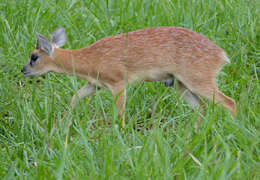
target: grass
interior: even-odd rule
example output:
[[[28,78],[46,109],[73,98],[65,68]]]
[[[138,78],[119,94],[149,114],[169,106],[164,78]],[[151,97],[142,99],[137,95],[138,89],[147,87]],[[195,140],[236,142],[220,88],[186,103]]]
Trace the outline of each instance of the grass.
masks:
[[[112,0],[90,0],[86,1],[74,0],[61,1],[47,0],[1,0],[0,5],[0,160],[0,176],[4,179],[260,179],[260,87],[259,83],[260,73],[260,4],[258,0],[211,0],[186,1],[180,0]],[[191,110],[174,89],[164,87],[162,83],[144,83],[127,89],[128,96],[126,114],[128,121],[125,129],[120,129],[111,92],[104,90],[99,91],[96,95],[86,99],[79,104],[75,111],[71,111],[69,104],[71,97],[84,82],[74,77],[49,73],[43,78],[30,79],[23,76],[20,71],[35,46],[37,32],[49,36],[59,26],[65,27],[69,39],[64,48],[75,49],[88,45],[106,36],[148,27],[163,26],[182,26],[203,34],[227,51],[232,63],[225,66],[218,77],[220,89],[237,101],[238,115],[235,119],[223,108],[210,103],[198,132],[193,132],[198,113]],[[103,120],[112,120],[111,129],[105,125],[94,128],[92,123],[96,124]],[[144,127],[139,131],[135,128],[139,122]],[[73,120],[62,116],[67,111]]]

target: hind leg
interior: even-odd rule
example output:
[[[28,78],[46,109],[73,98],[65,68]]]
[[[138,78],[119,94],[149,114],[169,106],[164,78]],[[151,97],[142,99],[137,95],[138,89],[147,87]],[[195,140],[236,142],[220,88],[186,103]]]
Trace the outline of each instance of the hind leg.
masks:
[[[206,106],[205,102],[198,96],[190,91],[182,82],[178,81],[177,82],[178,86],[178,90],[182,98],[190,105],[193,110],[199,110],[200,106],[201,107],[203,108],[203,111],[205,106]],[[175,83],[174,82],[174,78],[169,78],[165,80],[164,79],[164,83],[166,87],[171,86],[173,87]],[[195,130],[195,132],[197,132],[200,125],[202,121],[202,119],[199,115],[198,119],[198,123],[197,121],[194,126]]]
[[[214,101],[215,103],[219,103],[221,104],[232,113],[235,118],[236,114],[236,106],[235,101],[231,98],[227,96],[220,91],[219,91],[214,82],[210,83],[206,83],[202,84],[199,85],[201,86],[193,87],[193,92],[210,100],[210,101]]]
[[[202,114],[204,113],[204,109],[206,106],[205,102],[198,96],[197,95],[193,93],[179,81],[178,82],[178,89],[180,93],[182,98],[190,105],[193,110],[199,110],[199,112],[201,107],[202,109]],[[201,122],[202,124],[202,119],[200,115],[198,118],[198,121],[194,124],[195,132],[198,132],[198,127],[199,129]]]
[[[199,107],[201,106],[199,105],[205,105],[205,104],[197,95],[193,93],[180,82],[178,82],[179,88],[178,86],[179,90],[179,91],[182,97],[194,110],[198,108]]]
[[[193,93],[186,87],[185,86],[182,82],[178,81],[177,80],[178,88],[178,89],[182,97],[192,108],[193,109],[195,110],[196,108],[200,107],[201,103],[203,105],[206,105],[202,99],[195,94]],[[171,78],[164,80],[164,83],[166,87],[170,86],[173,87],[174,85],[174,78]]]
[[[232,113],[235,118],[236,115],[236,106],[235,101],[231,98],[227,96],[223,93],[217,89],[216,88],[215,97],[215,102],[220,103],[225,107]]]

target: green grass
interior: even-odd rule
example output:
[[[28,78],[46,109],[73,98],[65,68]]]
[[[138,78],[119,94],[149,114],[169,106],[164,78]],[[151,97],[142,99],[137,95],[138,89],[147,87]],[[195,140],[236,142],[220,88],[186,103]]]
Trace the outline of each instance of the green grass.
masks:
[[[41,0],[0,0],[0,177],[6,179],[251,179],[260,179],[260,87],[259,83],[260,73],[260,0],[213,0],[209,1],[203,0],[194,1],[188,0],[90,0],[86,1],[74,0],[61,1]],[[238,115],[235,119],[223,108],[210,103],[198,133],[193,132],[198,114],[191,109],[174,89],[164,87],[162,83],[145,83],[127,89],[128,96],[126,114],[128,121],[125,129],[120,129],[120,122],[116,117],[113,98],[109,91],[101,90],[95,95],[82,101],[73,113],[69,107],[70,99],[79,87],[83,85],[84,81],[65,75],[49,74],[44,78],[25,78],[20,71],[35,46],[37,32],[49,36],[59,26],[65,27],[68,37],[65,48],[76,49],[90,44],[106,36],[143,28],[159,26],[182,26],[203,34],[227,51],[232,63],[225,66],[218,77],[220,90],[236,100]],[[112,120],[111,129],[105,125],[94,128],[93,125],[103,120]],[[62,118],[65,111],[73,118],[71,122],[67,116]],[[136,127],[139,122],[143,127],[139,132]]]

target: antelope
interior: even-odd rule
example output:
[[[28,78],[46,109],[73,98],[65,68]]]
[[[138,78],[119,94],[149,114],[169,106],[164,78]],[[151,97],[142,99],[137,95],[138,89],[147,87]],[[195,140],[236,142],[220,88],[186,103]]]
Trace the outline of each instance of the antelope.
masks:
[[[190,30],[180,27],[165,27],[147,28],[113,36],[106,37],[85,48],[73,50],[61,49],[60,47],[64,45],[67,39],[64,28],[60,27],[53,32],[51,42],[42,35],[38,34],[36,49],[33,50],[27,63],[21,71],[24,75],[29,77],[40,76],[50,72],[74,75],[87,81],[86,85],[79,89],[72,98],[70,105],[73,110],[79,100],[91,95],[101,88],[108,88],[116,99],[116,106],[119,112],[119,117],[123,116],[122,121],[122,127],[126,126],[123,114],[125,108],[126,96],[126,85],[145,81],[163,81],[166,86],[172,86],[174,80],[179,84],[178,89],[187,103],[194,109],[198,108],[202,103],[200,97],[203,97],[215,103],[220,103],[235,116],[236,114],[236,105],[234,100],[224,94],[217,88],[216,79],[217,74],[224,63],[231,62],[223,50],[204,36]]]

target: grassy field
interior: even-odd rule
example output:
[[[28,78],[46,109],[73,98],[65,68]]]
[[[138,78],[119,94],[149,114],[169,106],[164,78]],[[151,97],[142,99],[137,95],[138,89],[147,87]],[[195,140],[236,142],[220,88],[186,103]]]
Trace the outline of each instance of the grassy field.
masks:
[[[75,0],[0,0],[0,7],[0,179],[190,179],[260,179],[260,51],[260,0],[197,0],[112,0],[89,0],[85,1]],[[203,123],[196,134],[194,128],[199,113],[193,111],[173,88],[165,88],[162,82],[141,84],[127,89],[128,95],[126,113],[128,121],[125,129],[120,129],[120,122],[117,118],[112,94],[106,90],[102,90],[81,102],[72,113],[69,104],[72,96],[85,82],[70,76],[50,73],[44,77],[31,79],[24,77],[20,71],[35,46],[37,32],[49,36],[60,25],[66,29],[68,40],[64,48],[75,49],[86,46],[106,36],[148,27],[165,26],[179,26],[188,28],[205,35],[225,50],[231,60],[230,64],[226,65],[218,76],[219,86],[224,93],[236,100],[238,115],[235,119],[223,108],[208,102],[209,108],[203,118]],[[106,125],[96,126],[102,120],[112,120],[111,128]],[[68,112],[69,116],[63,116],[63,112]],[[137,125],[142,126],[138,131]]]

